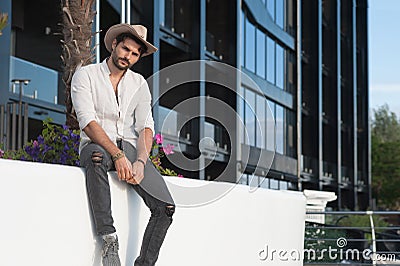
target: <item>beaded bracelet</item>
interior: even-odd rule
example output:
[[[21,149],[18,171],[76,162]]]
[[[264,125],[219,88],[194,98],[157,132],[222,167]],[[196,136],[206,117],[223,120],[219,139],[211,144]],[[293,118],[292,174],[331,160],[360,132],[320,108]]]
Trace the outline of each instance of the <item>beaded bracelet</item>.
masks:
[[[119,159],[125,157],[125,155],[123,151],[120,151],[114,155],[112,155],[112,158],[111,156],[113,162],[114,162]]]

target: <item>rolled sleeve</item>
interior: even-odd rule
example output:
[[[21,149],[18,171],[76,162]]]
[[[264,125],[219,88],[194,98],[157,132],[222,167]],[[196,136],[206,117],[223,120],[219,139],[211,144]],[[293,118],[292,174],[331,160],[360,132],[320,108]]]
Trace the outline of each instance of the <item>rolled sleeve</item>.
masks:
[[[84,69],[78,69],[73,76],[71,83],[71,97],[74,109],[75,109],[80,128],[82,130],[92,121],[96,121],[96,114],[94,105],[93,100],[89,77],[87,73]]]
[[[143,129],[148,128],[152,130],[153,137],[154,135],[154,121],[152,113],[152,100],[149,88],[146,81],[145,80],[140,89],[141,95],[142,97],[135,110],[135,123],[134,127],[136,132],[140,133]]]

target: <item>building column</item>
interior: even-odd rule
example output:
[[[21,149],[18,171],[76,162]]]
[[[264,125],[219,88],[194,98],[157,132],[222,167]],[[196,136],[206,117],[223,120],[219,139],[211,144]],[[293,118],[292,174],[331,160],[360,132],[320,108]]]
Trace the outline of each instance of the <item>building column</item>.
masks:
[[[10,78],[10,67],[11,45],[11,38],[12,4],[12,0],[0,0],[0,13],[8,13],[8,22],[6,27],[2,30],[2,34],[0,37],[0,48],[1,46],[0,53],[0,105],[3,105],[7,103],[9,98]]]
[[[337,189],[338,209],[341,210],[342,203],[341,192],[341,187],[340,187],[342,176],[342,146],[341,148],[342,142],[342,137],[341,139],[342,132],[341,128],[342,126],[341,103],[341,44],[341,0],[336,0],[337,3],[336,8],[336,17],[337,23],[336,27],[337,55],[337,110],[337,153],[338,151],[337,158]]]
[[[302,4],[302,0],[297,0],[297,23],[296,27],[297,35],[296,45],[297,69],[297,124],[296,122],[297,130],[297,166],[298,188],[302,192],[301,174],[302,168],[301,160],[302,154],[302,33],[301,29],[302,21],[302,15],[301,17],[302,12],[301,8]]]
[[[351,16],[352,23],[352,53],[353,59],[352,57],[353,63],[353,85],[352,83],[353,89],[353,146],[354,154],[353,158],[354,160],[353,167],[354,179],[353,183],[354,187],[354,208],[358,208],[358,194],[357,190],[358,176],[358,158],[357,142],[358,132],[357,127],[358,129],[357,116],[357,40],[356,9],[357,7],[356,0],[352,0],[352,18]]]
[[[317,69],[318,75],[318,112],[318,165],[319,189],[322,190],[323,186],[321,180],[323,173],[323,99],[322,95],[323,91],[323,57],[322,59],[323,53],[323,45],[322,40],[323,38],[322,33],[323,29],[322,20],[322,13],[323,11],[322,0],[318,0],[318,26],[317,24],[318,30],[318,58]]]

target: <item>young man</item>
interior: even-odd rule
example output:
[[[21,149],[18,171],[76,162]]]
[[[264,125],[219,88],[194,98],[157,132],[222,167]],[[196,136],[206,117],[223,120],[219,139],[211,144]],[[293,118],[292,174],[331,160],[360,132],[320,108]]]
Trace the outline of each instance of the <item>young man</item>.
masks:
[[[107,171],[116,170],[120,180],[131,186],[142,198],[151,211],[151,216],[145,231],[139,256],[135,261],[135,266],[146,266],[155,265],[161,246],[171,222],[175,207],[173,200],[162,177],[148,159],[152,146],[154,131],[154,123],[151,111],[151,96],[147,83],[141,75],[130,70],[133,65],[138,62],[141,57],[149,55],[157,51],[156,47],[146,41],[147,29],[140,25],[118,24],[109,28],[104,39],[105,45],[111,55],[101,63],[83,67],[76,71],[72,80],[71,96],[81,130],[80,157],[81,163],[86,169],[86,187],[97,234],[102,236],[103,240],[102,262],[104,266],[115,266],[121,264],[118,254],[118,240],[112,218],[110,192]]]

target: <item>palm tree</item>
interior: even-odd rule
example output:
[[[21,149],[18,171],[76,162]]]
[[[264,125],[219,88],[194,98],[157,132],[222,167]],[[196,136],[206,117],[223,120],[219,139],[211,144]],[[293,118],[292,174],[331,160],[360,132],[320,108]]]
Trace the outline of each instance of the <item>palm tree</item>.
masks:
[[[2,31],[5,27],[7,24],[8,18],[8,14],[6,13],[0,13],[0,36],[2,35]]]
[[[66,106],[66,125],[73,129],[78,129],[79,127],[74,109],[72,105],[71,96],[71,80],[73,75],[77,68],[87,65],[93,62],[95,57],[94,52],[95,47],[92,46],[92,40],[95,34],[98,34],[92,32],[93,21],[96,13],[93,9],[94,0],[61,0],[62,18],[62,22],[61,24],[63,37],[61,41],[63,49],[61,57],[63,64],[63,78],[66,88],[66,98],[65,102]]]

